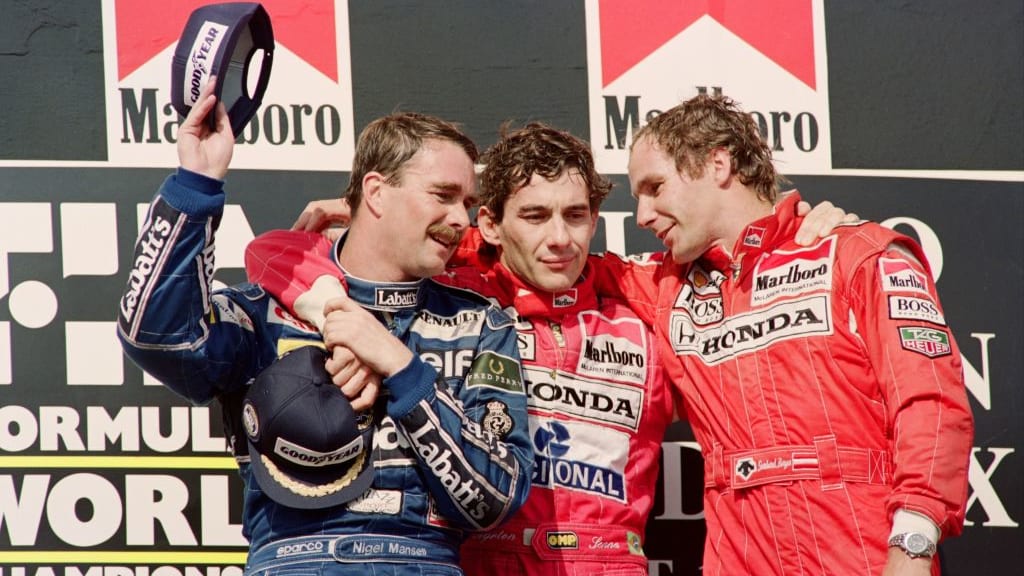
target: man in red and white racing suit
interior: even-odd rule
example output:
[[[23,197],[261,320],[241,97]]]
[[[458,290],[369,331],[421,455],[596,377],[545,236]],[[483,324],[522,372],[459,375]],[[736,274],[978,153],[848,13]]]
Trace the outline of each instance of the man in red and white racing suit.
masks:
[[[963,381],[960,357],[923,254],[913,241],[873,223],[842,227],[809,248],[793,242],[800,219],[795,214],[796,192],[772,208],[776,178],[767,149],[756,135],[756,125],[726,98],[699,96],[660,115],[636,135],[629,166],[631,187],[638,200],[637,223],[655,232],[670,252],[632,261],[606,260],[599,271],[598,290],[620,291],[645,320],[654,322],[670,376],[681,392],[691,426],[705,456],[705,512],[708,530],[703,569],[705,575],[835,574],[842,575],[939,574],[938,563],[932,560],[939,537],[959,534],[963,523],[973,424]]]

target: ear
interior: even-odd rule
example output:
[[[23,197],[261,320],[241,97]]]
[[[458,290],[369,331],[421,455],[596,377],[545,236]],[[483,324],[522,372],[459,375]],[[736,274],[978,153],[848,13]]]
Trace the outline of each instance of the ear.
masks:
[[[375,171],[370,171],[363,177],[362,186],[362,202],[370,213],[379,218],[382,214],[384,210],[384,205],[383,190],[386,184],[384,176],[380,173]]]
[[[732,159],[731,155],[727,149],[720,147],[710,151],[707,169],[711,170],[712,175],[715,183],[721,187],[727,187],[732,176]]]
[[[485,241],[489,244],[500,248],[501,244],[500,235],[500,223],[496,221],[492,212],[485,206],[481,205],[478,209],[477,218],[478,225],[481,235]]]

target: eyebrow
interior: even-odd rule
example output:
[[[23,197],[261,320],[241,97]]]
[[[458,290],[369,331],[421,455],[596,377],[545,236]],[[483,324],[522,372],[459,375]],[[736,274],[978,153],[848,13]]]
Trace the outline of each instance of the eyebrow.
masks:
[[[460,184],[452,182],[436,182],[429,185],[433,188],[444,190],[446,191],[461,192],[463,191],[463,186]]]

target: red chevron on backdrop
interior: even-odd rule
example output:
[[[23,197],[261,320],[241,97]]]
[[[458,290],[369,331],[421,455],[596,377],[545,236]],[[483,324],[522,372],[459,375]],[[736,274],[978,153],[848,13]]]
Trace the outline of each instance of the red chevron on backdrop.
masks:
[[[815,89],[815,72],[812,0],[786,0],[778,1],[752,0],[599,0],[602,68],[602,88],[607,86],[706,14],[813,89]],[[713,53],[694,54],[699,58],[714,58]]]
[[[178,40],[191,12],[197,7],[215,3],[208,0],[175,0],[171,2],[154,2],[150,0],[116,0],[115,8],[118,70],[118,82]],[[335,15],[335,0],[262,0],[262,4],[271,18],[276,44],[283,45],[335,82],[338,81],[337,49]]]

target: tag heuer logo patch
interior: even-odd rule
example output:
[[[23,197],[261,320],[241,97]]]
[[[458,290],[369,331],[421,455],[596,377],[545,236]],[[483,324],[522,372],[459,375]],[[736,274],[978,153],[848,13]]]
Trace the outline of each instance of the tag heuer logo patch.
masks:
[[[902,348],[933,358],[951,354],[951,348],[948,334],[941,330],[922,327],[899,327]]]

